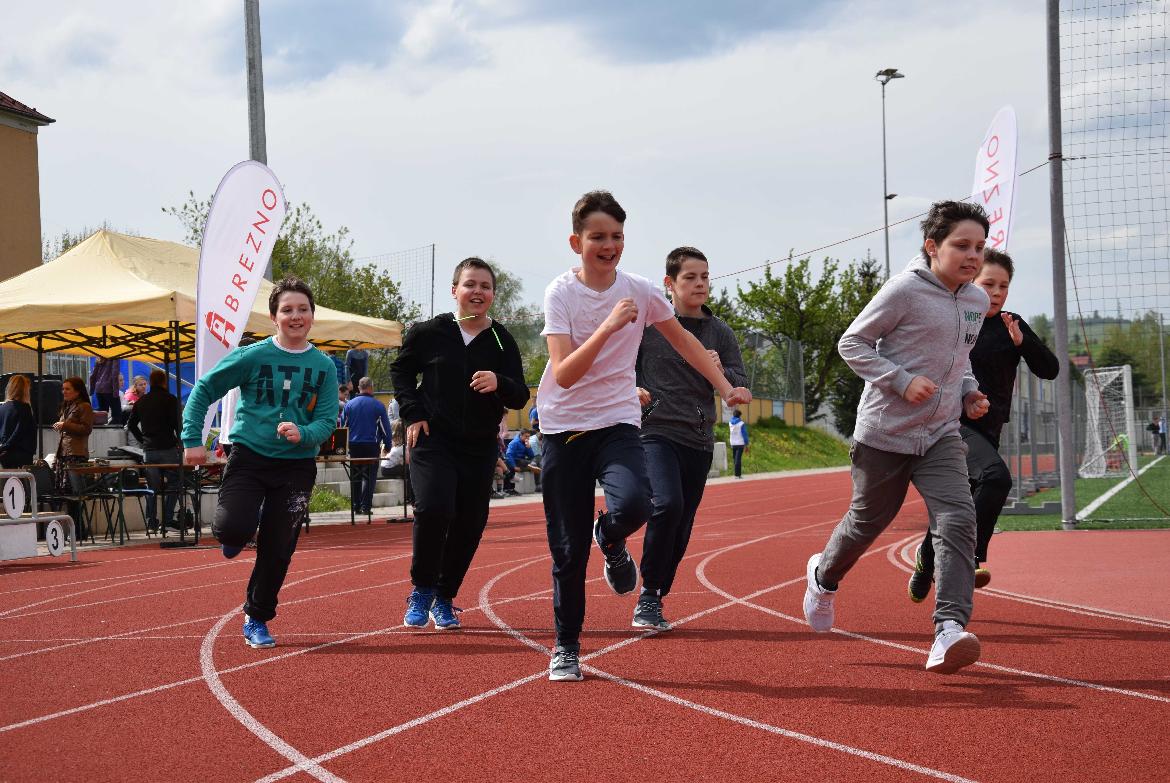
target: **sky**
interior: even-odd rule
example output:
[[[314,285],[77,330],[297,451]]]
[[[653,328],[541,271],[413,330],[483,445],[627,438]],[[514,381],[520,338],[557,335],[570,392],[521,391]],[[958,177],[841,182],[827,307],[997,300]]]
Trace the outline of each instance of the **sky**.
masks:
[[[628,212],[623,269],[660,280],[666,252],[679,245],[697,246],[709,256],[716,289],[759,279],[762,267],[870,231],[868,236],[811,253],[848,262],[870,253],[884,263],[880,69],[896,66],[905,76],[887,87],[886,113],[891,224],[921,213],[935,200],[969,195],[979,146],[996,111],[1011,104],[1019,117],[1018,170],[1044,164],[1048,153],[1043,4],[991,0],[962,7],[925,0],[766,2],[687,0],[417,0],[410,2],[260,0],[269,161],[291,202],[310,204],[328,230],[348,226],[358,258],[436,244],[436,311],[450,309],[449,270],[466,255],[487,257],[522,279],[525,301],[540,303],[545,285],[576,261],[568,245],[570,208],[583,192],[610,189]],[[242,2],[159,3],[65,1],[11,6],[0,29],[0,90],[57,120],[39,132],[43,234],[102,225],[179,242],[184,228],[161,208],[211,194],[226,170],[249,155]],[[1018,269],[1008,307],[1027,316],[1052,312],[1047,166],[1020,178],[1010,247]],[[921,242],[913,220],[890,228],[891,267],[899,272]]]

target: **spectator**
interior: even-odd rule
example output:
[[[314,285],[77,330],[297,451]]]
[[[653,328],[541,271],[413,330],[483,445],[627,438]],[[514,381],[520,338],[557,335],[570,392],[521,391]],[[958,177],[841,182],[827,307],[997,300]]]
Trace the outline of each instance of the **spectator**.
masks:
[[[119,370],[119,362],[102,357],[97,359],[90,376],[91,387],[97,401],[96,409],[108,413],[108,424],[124,425],[120,392],[122,379]]]
[[[346,376],[352,390],[358,390],[360,379],[367,376],[368,368],[368,351],[361,349],[351,349],[346,352],[344,363]]]
[[[531,437],[531,431],[522,429],[509,443],[505,452],[504,459],[513,477],[516,472],[533,472],[539,481],[539,467],[534,467],[532,463],[535,458],[535,454],[529,444]],[[505,492],[509,494],[519,494],[510,479],[509,484],[505,486]]]
[[[350,398],[350,387],[348,383],[343,383],[338,385],[338,413],[337,426],[341,426],[342,417],[344,409]]]
[[[534,396],[533,404],[529,412],[530,429],[533,431],[539,431],[540,424],[539,419],[539,415],[535,397]]]
[[[148,383],[147,378],[141,375],[136,375],[132,380],[131,386],[126,391],[123,400],[125,407],[131,407],[143,396],[148,392]]]
[[[179,449],[181,422],[178,399],[167,389],[168,379],[165,370],[155,369],[150,374],[150,390],[139,399],[132,409],[127,422],[127,429],[143,446],[144,460],[147,465],[169,464],[174,465],[182,462]],[[146,472],[147,483],[156,495],[150,502],[147,526],[149,530],[158,530],[158,499],[161,494],[163,501],[163,524],[169,528],[180,529],[174,518],[180,489],[180,476],[178,470],[147,467]]]
[[[36,448],[36,425],[30,402],[30,381],[25,375],[14,375],[7,384],[4,403],[0,404],[0,468],[13,469],[31,465]]]
[[[1166,453],[1166,447],[1167,443],[1166,436],[1166,426],[1161,416],[1155,415],[1152,422],[1147,426],[1147,430],[1152,433],[1152,438],[1156,455],[1161,455]]]
[[[391,422],[392,428],[395,421],[400,421],[400,407],[396,398],[392,397],[388,406],[388,416]]]
[[[58,492],[63,495],[80,495],[84,488],[84,483],[80,476],[67,470],[68,465],[87,462],[89,456],[88,439],[93,427],[94,415],[83,380],[78,377],[65,378],[62,384],[63,401],[60,407],[59,419],[53,426],[60,436],[55,459],[55,481]],[[82,504],[77,501],[69,501],[68,512],[75,522],[78,540],[89,537],[88,527],[84,519]]]
[[[729,422],[729,440],[733,454],[734,477],[742,479],[742,458],[744,454],[750,447],[750,440],[747,425],[740,416],[740,412],[738,408],[732,411],[732,416]]]
[[[402,421],[399,417],[391,421],[391,444],[389,449],[383,453],[383,458],[380,464],[381,469],[380,474],[383,479],[403,479],[405,486],[405,503],[413,503],[413,493],[405,460],[405,428]]]
[[[379,444],[390,445],[390,427],[386,407],[373,396],[373,383],[367,376],[358,379],[358,394],[346,403],[341,415],[342,426],[349,427],[349,453],[352,458],[377,458],[380,453]],[[372,462],[368,464],[355,464],[351,466],[351,503],[354,513],[370,515],[379,463]]]

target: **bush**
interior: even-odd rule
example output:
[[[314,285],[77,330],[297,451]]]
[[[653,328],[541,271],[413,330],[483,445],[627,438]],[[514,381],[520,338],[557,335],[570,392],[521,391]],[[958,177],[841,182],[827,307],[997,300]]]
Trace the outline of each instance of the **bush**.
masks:
[[[309,504],[310,513],[345,510],[349,508],[349,500],[338,493],[322,485],[314,485]]]

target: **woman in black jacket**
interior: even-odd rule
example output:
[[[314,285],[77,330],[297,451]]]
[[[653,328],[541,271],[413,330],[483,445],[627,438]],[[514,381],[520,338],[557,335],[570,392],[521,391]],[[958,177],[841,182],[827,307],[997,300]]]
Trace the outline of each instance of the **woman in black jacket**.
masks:
[[[425,627],[430,619],[438,630],[460,628],[452,602],[471,563],[487,521],[499,423],[506,408],[521,409],[527,402],[530,393],[524,381],[520,353],[512,336],[486,314],[494,299],[495,274],[488,263],[473,257],[461,261],[454,270],[452,291],[457,313],[445,313],[413,326],[407,333],[390,372],[406,433],[410,477],[414,494],[413,554],[411,576],[414,588],[407,600],[404,626]]]
[[[1013,485],[1010,470],[998,452],[1002,427],[1010,419],[1012,395],[1020,358],[1024,360],[1033,374],[1049,381],[1059,373],[1059,360],[1019,316],[1002,310],[1014,272],[1013,260],[1005,253],[988,248],[975,284],[984,288],[990,299],[990,307],[970,356],[971,368],[990,406],[986,414],[976,421],[961,416],[961,434],[968,449],[967,466],[976,512],[975,587],[985,587],[990,581],[990,572],[982,566],[988,560],[988,546],[1000,514]],[[934,552],[929,531],[916,554],[915,565],[908,587],[910,599],[921,602],[929,593],[934,571]]]
[[[4,403],[0,405],[0,467],[7,469],[14,469],[31,465],[36,447],[36,426],[30,402],[30,381],[25,375],[14,375],[7,384]]]

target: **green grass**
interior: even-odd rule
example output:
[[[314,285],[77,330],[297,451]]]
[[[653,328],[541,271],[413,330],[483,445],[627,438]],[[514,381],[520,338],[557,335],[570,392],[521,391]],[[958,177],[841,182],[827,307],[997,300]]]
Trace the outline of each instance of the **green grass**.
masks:
[[[1092,518],[1078,523],[1078,529],[1125,529],[1170,527],[1170,520],[1162,509],[1170,510],[1170,459],[1164,459],[1093,512]],[[1061,528],[1060,515],[1001,515],[999,527],[1004,530],[1052,530]],[[1076,486],[1076,501],[1078,512],[1124,479],[1120,478],[1077,479]],[[1060,501],[1060,487],[1042,491],[1026,499],[1030,505],[1038,506],[1045,501]],[[1139,457],[1139,467],[1149,464],[1151,457]]]
[[[816,429],[788,426],[780,419],[770,418],[761,420],[749,426],[750,449],[743,457],[743,470],[745,474],[797,469],[843,466],[849,464],[848,445]],[[718,424],[715,428],[715,438],[726,443],[728,439],[728,428],[726,424]],[[722,475],[732,475],[731,450],[728,446],[728,469]]]
[[[321,485],[314,485],[310,499],[309,508],[310,513],[347,510],[349,506],[349,500],[338,493]]]

